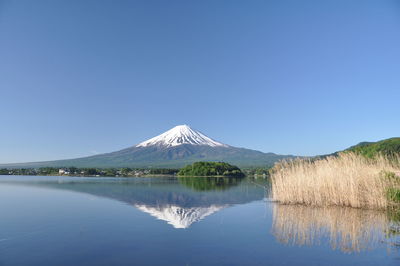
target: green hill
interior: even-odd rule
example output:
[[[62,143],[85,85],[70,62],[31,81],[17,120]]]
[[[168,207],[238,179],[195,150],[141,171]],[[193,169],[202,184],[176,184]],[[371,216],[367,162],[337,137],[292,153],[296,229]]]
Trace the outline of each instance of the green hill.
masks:
[[[194,164],[188,165],[181,169],[178,173],[179,176],[219,176],[240,177],[244,177],[243,173],[238,167],[222,162],[195,162]]]
[[[400,138],[391,138],[389,139],[383,140],[376,142],[362,142],[345,150],[345,152],[351,151],[362,155],[369,158],[372,158],[379,154],[381,154],[389,156],[400,155]]]

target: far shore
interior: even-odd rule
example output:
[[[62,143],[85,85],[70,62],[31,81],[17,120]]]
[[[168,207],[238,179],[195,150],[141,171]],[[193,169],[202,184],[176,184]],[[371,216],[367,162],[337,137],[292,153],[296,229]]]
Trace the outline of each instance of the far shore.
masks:
[[[138,177],[136,178],[145,177],[178,177],[187,178],[185,177],[207,178],[211,177],[212,178],[237,178],[239,177],[231,176],[216,175],[200,176],[182,176],[174,174],[148,174],[131,176],[117,175],[117,176],[97,175],[62,175],[58,174],[58,175],[54,174],[44,175],[29,175],[11,174],[3,175],[5,174],[0,174],[0,176],[44,176],[65,177],[97,177],[118,178],[133,178]]]

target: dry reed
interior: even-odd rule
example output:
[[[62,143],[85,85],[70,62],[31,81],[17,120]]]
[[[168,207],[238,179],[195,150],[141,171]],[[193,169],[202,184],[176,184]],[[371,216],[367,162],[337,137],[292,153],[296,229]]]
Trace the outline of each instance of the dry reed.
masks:
[[[391,203],[388,199],[388,189],[398,185],[400,177],[390,178],[386,178],[384,174],[389,172],[398,173],[400,170],[398,163],[398,158],[395,160],[382,156],[378,156],[374,159],[368,159],[360,155],[352,153],[343,153],[338,156],[332,156],[317,160],[301,159],[290,161],[286,161],[276,164],[271,172],[272,190],[272,196],[273,200],[286,204],[302,204],[320,206],[345,206],[361,208],[386,209]]]

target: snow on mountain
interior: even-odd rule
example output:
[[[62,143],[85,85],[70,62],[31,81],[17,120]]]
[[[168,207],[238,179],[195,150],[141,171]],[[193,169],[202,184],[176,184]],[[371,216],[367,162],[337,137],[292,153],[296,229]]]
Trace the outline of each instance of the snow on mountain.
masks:
[[[164,133],[158,136],[133,146],[116,151],[80,158],[53,161],[9,164],[0,164],[0,168],[19,168],[62,167],[72,166],[86,168],[92,167],[99,168],[120,168],[124,167],[139,168],[178,168],[197,161],[221,161],[236,165],[240,167],[259,166],[271,166],[276,162],[282,159],[295,157],[288,155],[280,155],[231,146],[216,141],[193,129],[186,125],[181,125],[175,127]]]
[[[167,147],[171,147],[180,145],[184,144],[199,145],[205,145],[213,147],[229,147],[228,145],[218,142],[193,129],[186,125],[180,125],[171,129],[160,135],[145,141],[135,146],[138,147],[158,146]]]
[[[227,207],[227,205],[218,206],[216,205],[212,205],[208,207],[194,207],[186,208],[173,205],[160,206],[154,207],[143,205],[135,204],[134,206],[140,210],[151,215],[157,219],[165,221],[169,224],[176,228],[187,228],[195,222],[199,221],[212,214],[222,209]]]

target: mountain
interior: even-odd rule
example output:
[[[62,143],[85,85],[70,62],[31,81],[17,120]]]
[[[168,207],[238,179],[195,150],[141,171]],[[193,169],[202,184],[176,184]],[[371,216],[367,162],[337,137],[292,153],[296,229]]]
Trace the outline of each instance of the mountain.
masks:
[[[102,168],[113,167],[139,167],[168,168],[180,167],[196,161],[222,161],[242,167],[259,166],[270,166],[281,159],[293,157],[289,155],[279,155],[272,153],[265,153],[249,149],[234,147],[217,141],[186,125],[179,125],[169,130],[162,134],[131,147],[119,151],[81,158],[64,160],[0,165],[0,167],[17,168],[54,167],[98,167]]]
[[[160,135],[138,144],[136,147],[144,147],[155,146],[167,148],[178,146],[183,144],[198,145],[203,145],[213,147],[229,147],[228,145],[218,142],[206,136],[199,132],[194,130],[186,125],[181,125],[175,127]]]

